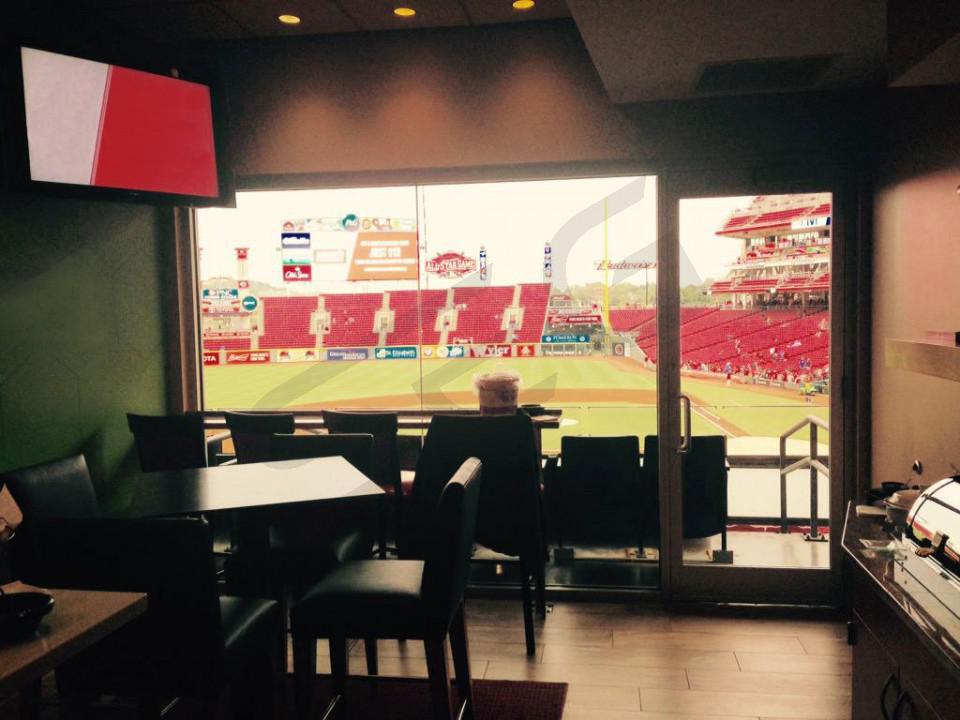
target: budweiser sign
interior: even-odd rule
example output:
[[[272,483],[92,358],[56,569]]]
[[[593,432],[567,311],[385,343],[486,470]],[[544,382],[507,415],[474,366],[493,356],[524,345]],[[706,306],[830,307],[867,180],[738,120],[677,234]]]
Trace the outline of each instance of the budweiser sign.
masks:
[[[598,314],[552,314],[547,317],[548,324],[555,325],[589,325],[602,324],[602,317]]]
[[[601,261],[597,263],[596,270],[641,270],[656,269],[657,265],[655,262],[641,262],[619,261]]]
[[[425,263],[425,271],[443,277],[462,277],[475,271],[477,266],[476,259],[468,257],[461,253],[448,252],[436,255],[433,259],[429,260]]]
[[[245,351],[241,352],[228,352],[226,359],[227,364],[261,364],[270,362],[270,355],[269,351]]]
[[[296,264],[285,264],[283,266],[283,279],[287,282],[310,282],[312,278],[312,265],[308,263]]]

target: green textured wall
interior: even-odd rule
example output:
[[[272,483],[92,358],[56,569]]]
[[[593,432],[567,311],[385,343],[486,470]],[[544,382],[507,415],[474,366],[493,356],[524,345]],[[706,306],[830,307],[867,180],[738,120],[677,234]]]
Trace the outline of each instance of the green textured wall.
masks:
[[[166,404],[163,291],[165,254],[172,251],[172,210],[141,205],[70,200],[37,195],[0,193],[0,470],[35,463],[81,451],[85,453],[98,486],[104,490],[114,477],[136,467],[124,412],[164,412]]]

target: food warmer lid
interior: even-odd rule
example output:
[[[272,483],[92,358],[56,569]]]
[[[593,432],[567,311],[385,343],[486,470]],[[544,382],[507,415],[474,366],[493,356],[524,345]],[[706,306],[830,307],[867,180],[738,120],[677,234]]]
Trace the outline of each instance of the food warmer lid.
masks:
[[[907,536],[922,547],[930,550],[930,557],[938,562],[956,576],[960,577],[960,476],[943,479],[923,491],[910,510],[907,520]]]

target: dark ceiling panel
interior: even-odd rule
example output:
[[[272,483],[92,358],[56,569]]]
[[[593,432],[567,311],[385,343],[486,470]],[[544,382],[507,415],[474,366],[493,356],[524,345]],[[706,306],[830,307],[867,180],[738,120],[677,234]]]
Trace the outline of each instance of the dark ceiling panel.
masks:
[[[400,29],[468,25],[470,21],[459,0],[333,0],[358,23],[363,30],[395,30]],[[399,5],[415,8],[417,14],[410,18],[402,18],[395,15],[392,10]]]
[[[564,0],[536,0],[536,4],[531,10],[519,11],[512,7],[512,0],[460,0],[473,24],[499,23],[542,20],[569,17],[570,12]]]
[[[154,3],[142,2],[138,5],[130,5],[106,11],[113,20],[130,28],[142,36],[159,43],[170,43],[199,40],[220,40],[249,37],[249,33],[233,19],[214,5],[202,2],[188,3]]]
[[[216,0],[217,6],[236,21],[254,36],[284,36],[294,34],[325,34],[355,31],[360,29],[358,25],[340,9],[335,0],[285,0],[281,2],[242,0]],[[280,23],[276,18],[281,14],[292,14],[301,18],[301,24],[291,26]]]

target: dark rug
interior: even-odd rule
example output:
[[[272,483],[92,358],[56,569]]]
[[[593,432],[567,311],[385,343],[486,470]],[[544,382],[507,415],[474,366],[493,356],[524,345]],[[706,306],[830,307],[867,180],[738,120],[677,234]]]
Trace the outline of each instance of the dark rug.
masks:
[[[344,700],[339,703],[335,717],[356,720],[375,718],[382,720],[420,720],[430,717],[431,704],[428,685],[426,679],[350,677]],[[473,680],[475,720],[561,720],[568,687],[566,683],[490,680]],[[313,707],[315,716],[320,718],[332,695],[329,676],[318,676],[316,694]],[[460,708],[456,688],[451,688],[451,696],[455,703],[454,709]]]

